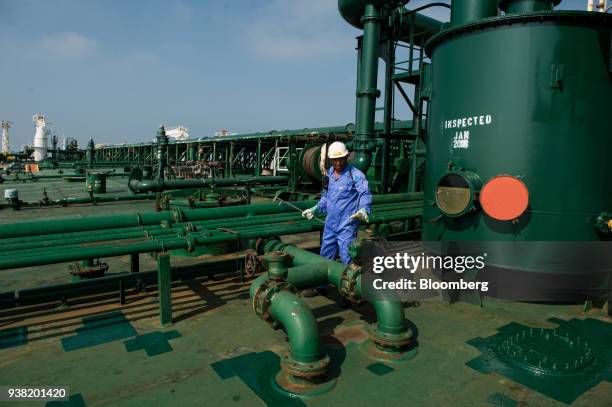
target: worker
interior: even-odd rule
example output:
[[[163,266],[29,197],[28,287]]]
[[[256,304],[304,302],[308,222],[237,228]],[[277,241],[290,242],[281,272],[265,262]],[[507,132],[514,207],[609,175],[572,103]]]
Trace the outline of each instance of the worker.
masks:
[[[372,195],[369,190],[365,175],[358,169],[347,163],[349,153],[344,143],[336,141],[328,147],[328,157],[331,162],[331,166],[327,172],[327,182],[325,182],[321,198],[317,205],[302,212],[302,216],[308,219],[312,219],[316,213],[327,213],[321,244],[320,255],[335,261],[338,253],[343,264],[350,264],[352,260],[349,251],[349,245],[356,237],[360,222],[368,223],[371,207]]]

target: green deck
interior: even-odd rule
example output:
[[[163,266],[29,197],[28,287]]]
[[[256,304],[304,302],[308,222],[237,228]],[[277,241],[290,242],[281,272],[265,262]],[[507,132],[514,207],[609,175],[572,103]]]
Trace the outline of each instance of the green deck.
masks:
[[[428,406],[561,406],[571,402],[576,406],[609,406],[612,399],[611,366],[612,321],[602,309],[594,308],[584,312],[583,305],[553,305],[522,303],[485,299],[483,307],[461,302],[450,305],[441,298],[430,299],[405,309],[406,317],[413,323],[418,343],[416,356],[404,362],[392,363],[375,360],[363,352],[368,325],[374,321],[374,312],[368,304],[346,309],[333,289],[328,297],[305,298],[319,322],[324,350],[330,354],[337,381],[333,390],[319,397],[302,400],[281,395],[272,388],[272,378],[279,369],[279,356],[287,347],[285,336],[257,318],[248,299],[249,281],[242,283],[237,272],[220,277],[197,277],[174,282],[172,290],[174,324],[160,327],[155,287],[142,292],[130,288],[124,306],[119,305],[116,292],[69,300],[66,304],[55,303],[0,310],[0,383],[8,385],[70,386],[71,403],[52,402],[48,406],[150,406],[154,405],[253,406],[261,405],[284,406],[312,405],[391,406],[421,405]],[[486,351],[486,341],[510,324],[536,328],[556,328],[570,320],[572,329],[594,337],[592,347],[596,359],[609,363],[585,385],[575,382],[568,391],[542,388],[538,377],[526,378],[507,374]],[[0,211],[0,223],[41,218],[150,210],[154,203],[146,201],[81,206]],[[66,264],[4,271],[1,291],[71,281]],[[84,183],[46,182],[3,185],[0,190],[16,185],[23,200],[40,199],[45,185],[51,196],[85,196]],[[110,265],[110,273],[129,270],[128,258],[105,259]],[[126,193],[125,178],[109,179],[108,193]],[[295,242],[308,247],[317,246],[317,234],[292,237]],[[156,261],[144,254],[141,259],[141,270],[154,270]],[[46,405],[42,401],[24,405]]]

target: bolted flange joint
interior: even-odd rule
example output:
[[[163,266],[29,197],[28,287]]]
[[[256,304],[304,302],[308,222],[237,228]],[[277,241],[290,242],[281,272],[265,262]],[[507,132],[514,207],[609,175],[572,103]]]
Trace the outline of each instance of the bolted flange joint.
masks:
[[[300,362],[293,360],[289,352],[286,352],[281,361],[281,368],[286,374],[294,378],[309,381],[321,377],[325,375],[331,358],[327,355],[316,361],[308,363]]]
[[[339,291],[344,298],[353,303],[360,303],[361,299],[360,294],[357,289],[358,282],[361,277],[362,271],[361,267],[351,262],[344,270],[341,276]]]
[[[375,325],[372,334],[372,340],[378,349],[382,351],[394,353],[402,350],[411,344],[412,339],[412,331],[409,329],[404,332],[398,333],[388,333],[380,331]]]
[[[294,286],[287,282],[268,279],[262,283],[254,294],[253,300],[252,302],[254,310],[258,317],[272,325],[275,329],[279,327],[278,323],[274,319],[270,314],[271,301],[275,294],[282,291],[287,291],[297,295],[299,291]]]

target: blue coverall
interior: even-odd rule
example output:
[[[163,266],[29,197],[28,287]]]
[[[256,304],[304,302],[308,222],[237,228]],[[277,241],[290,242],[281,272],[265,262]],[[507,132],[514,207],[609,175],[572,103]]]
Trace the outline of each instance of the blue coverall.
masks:
[[[327,213],[321,244],[320,255],[333,260],[339,252],[341,261],[345,264],[351,263],[351,258],[349,254],[349,245],[356,238],[358,229],[360,224],[359,220],[348,218],[360,209],[365,209],[369,216],[371,209],[372,195],[369,190],[367,180],[362,171],[348,164],[337,179],[332,166],[327,172],[329,180],[327,190],[323,191],[322,196],[315,210],[320,213]]]

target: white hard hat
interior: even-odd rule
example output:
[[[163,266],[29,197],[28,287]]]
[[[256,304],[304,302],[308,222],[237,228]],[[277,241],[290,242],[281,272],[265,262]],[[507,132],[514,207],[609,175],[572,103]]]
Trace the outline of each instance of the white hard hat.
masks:
[[[328,152],[328,158],[332,159],[337,158],[341,158],[346,157],[350,154],[349,153],[344,143],[337,141],[332,143],[329,147]]]

